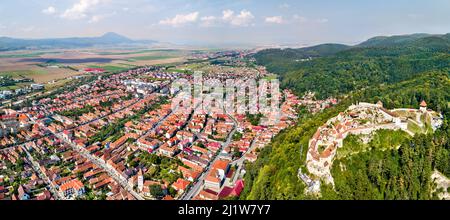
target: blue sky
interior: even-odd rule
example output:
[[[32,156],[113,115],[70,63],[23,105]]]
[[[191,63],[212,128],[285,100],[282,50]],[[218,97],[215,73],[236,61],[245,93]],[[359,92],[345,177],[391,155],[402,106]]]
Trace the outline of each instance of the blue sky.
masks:
[[[313,1],[299,0],[183,0],[2,0],[0,7],[0,36],[27,38],[36,38],[82,36],[97,36],[107,32],[116,32],[137,39],[151,39],[168,42],[179,43],[214,44],[224,43],[261,44],[300,44],[309,45],[330,42],[355,44],[373,36],[418,33],[450,33],[450,1],[446,0],[338,0],[317,0]]]

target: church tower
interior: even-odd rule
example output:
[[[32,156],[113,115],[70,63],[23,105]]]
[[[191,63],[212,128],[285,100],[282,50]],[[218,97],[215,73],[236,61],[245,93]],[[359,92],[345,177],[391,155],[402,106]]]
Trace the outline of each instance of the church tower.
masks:
[[[138,173],[138,179],[137,177],[138,183],[138,189],[141,193],[142,192],[144,185],[144,178],[141,168]]]

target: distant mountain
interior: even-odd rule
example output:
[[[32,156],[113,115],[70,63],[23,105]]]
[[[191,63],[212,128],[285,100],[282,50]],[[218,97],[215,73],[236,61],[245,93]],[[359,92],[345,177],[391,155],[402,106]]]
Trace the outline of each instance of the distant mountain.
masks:
[[[304,59],[307,58],[314,57],[318,57],[332,55],[336,53],[350,48],[350,46],[339,44],[323,44],[315,46],[302,48],[290,49],[292,48],[282,49],[269,49],[265,51],[270,54],[275,53],[275,55],[282,56],[286,58]]]
[[[98,46],[105,47],[115,46],[130,45],[151,45],[157,43],[156,41],[148,40],[133,40],[121,35],[111,32],[99,37],[86,37],[66,38],[44,39],[18,39],[6,37],[0,37],[0,51],[16,50],[27,49],[54,49],[59,48],[63,49],[68,48],[81,48]]]
[[[380,36],[372,38],[360,44],[354,46],[350,46],[341,44],[323,44],[315,46],[302,48],[272,49],[268,49],[258,52],[255,56],[260,63],[270,63],[276,60],[286,62],[294,62],[298,60],[309,58],[326,57],[334,55],[349,56],[361,55],[364,56],[377,56],[381,55],[388,56],[394,56],[400,53],[404,53],[411,50],[443,52],[450,51],[450,34],[440,35],[436,35],[419,33],[419,34],[392,36]]]
[[[367,87],[375,84],[394,83],[415,77],[423,72],[434,70],[449,69],[448,55],[450,51],[450,34],[441,35],[419,34],[387,37],[375,37],[355,46],[350,46],[331,44],[319,45],[314,47],[294,49],[269,49],[258,52],[254,56],[258,64],[266,66],[269,71],[279,75],[283,86],[290,87],[301,94],[307,91],[315,91],[320,98],[334,96]],[[309,56],[313,60],[301,60]]]
[[[434,36],[430,34],[419,33],[417,34],[406,35],[388,36],[380,36],[374,37],[358,45],[359,46],[363,47],[380,46],[391,46],[401,44],[409,43],[416,40],[427,37]]]

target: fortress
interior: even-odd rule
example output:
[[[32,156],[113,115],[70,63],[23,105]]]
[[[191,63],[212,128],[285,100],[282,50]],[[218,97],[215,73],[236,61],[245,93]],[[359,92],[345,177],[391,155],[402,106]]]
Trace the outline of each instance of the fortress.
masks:
[[[412,126],[426,132],[431,129],[434,131],[442,125],[443,120],[441,114],[427,109],[427,105],[424,100],[420,105],[419,109],[397,109],[389,110],[384,108],[382,101],[375,104],[361,102],[351,106],[344,112],[342,112],[337,116],[328,120],[327,123],[320,127],[309,142],[306,165],[309,172],[316,179],[323,179],[326,183],[334,185],[334,182],[330,172],[333,161],[337,153],[337,149],[343,147],[343,142],[346,137],[351,134],[358,135],[363,134],[367,135],[381,129],[390,130],[402,130],[413,136],[417,131],[411,129]]]

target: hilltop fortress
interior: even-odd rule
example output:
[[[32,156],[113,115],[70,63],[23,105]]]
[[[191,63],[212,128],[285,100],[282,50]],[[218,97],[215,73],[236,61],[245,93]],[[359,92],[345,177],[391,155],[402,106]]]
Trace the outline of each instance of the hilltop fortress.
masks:
[[[309,187],[309,190],[314,192],[320,190],[319,180],[324,180],[326,183],[335,185],[330,170],[338,148],[343,147],[343,142],[346,137],[351,134],[358,135],[363,134],[368,135],[380,129],[391,130],[402,130],[412,136],[416,133],[420,132],[424,133],[433,131],[440,127],[443,122],[443,118],[441,114],[428,109],[425,100],[420,105],[419,109],[398,109],[388,110],[383,107],[383,103],[379,102],[375,104],[361,102],[351,106],[344,112],[342,112],[337,116],[328,120],[327,123],[320,127],[309,142],[306,165],[309,172],[312,176],[312,179],[303,174],[299,175],[301,179],[305,181]]]

